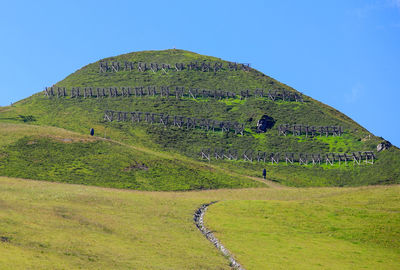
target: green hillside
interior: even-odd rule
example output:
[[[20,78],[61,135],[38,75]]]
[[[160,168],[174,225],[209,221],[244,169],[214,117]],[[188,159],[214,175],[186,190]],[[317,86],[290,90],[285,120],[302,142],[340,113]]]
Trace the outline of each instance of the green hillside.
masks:
[[[122,65],[127,61],[136,65],[140,62],[170,64],[172,69],[154,71],[124,70],[123,66],[118,72],[99,72],[99,61],[85,66],[58,83],[53,87],[66,87],[68,97],[46,97],[42,91],[11,106],[0,108],[0,123],[20,124],[56,127],[86,135],[91,127],[95,130],[95,141],[70,143],[54,140],[43,133],[39,139],[35,138],[28,132],[18,140],[1,144],[0,175],[58,181],[64,181],[127,188],[153,190],[179,190],[258,186],[263,185],[245,176],[259,176],[263,167],[267,168],[269,179],[293,186],[338,186],[400,183],[400,152],[394,147],[376,154],[376,147],[383,139],[375,136],[340,112],[309,97],[303,95],[304,102],[280,99],[272,100],[266,97],[243,97],[240,91],[247,90],[253,94],[256,89],[301,94],[295,90],[255,70],[230,69],[227,61],[186,51],[175,50],[136,52],[100,60],[107,63],[118,62]],[[335,162],[332,166],[323,162],[319,165],[286,164],[283,160],[278,164],[251,162],[240,160],[200,160],[201,149],[211,149],[236,150],[241,153],[247,150],[275,153],[349,153],[363,151],[375,151],[376,159],[375,164],[363,164],[354,166],[352,160],[346,165]],[[129,112],[139,111],[243,123],[245,128],[243,136],[232,132],[212,131],[199,128],[188,129],[142,122],[120,121],[109,122],[104,120],[105,110]],[[146,95],[141,97],[133,95],[122,96],[121,88],[117,97],[71,97],[71,88],[140,87],[170,87],[171,91],[178,87],[214,90],[236,93],[236,97],[222,98],[185,96],[181,98]],[[278,126],[285,124],[299,124],[313,126],[342,126],[343,136],[332,136],[278,135]],[[215,71],[193,70],[186,68],[179,72],[174,69],[174,63],[223,63],[222,69]],[[272,128],[263,133],[256,133],[257,121],[265,115],[275,120]]]
[[[231,175],[223,171],[199,162],[195,162],[171,155],[153,152],[108,140],[96,138],[67,131],[63,129],[22,124],[17,125],[0,123],[0,133],[2,137],[0,157],[0,170],[3,174],[16,177],[28,178],[71,183],[143,190],[181,190],[204,189],[248,187],[266,186],[263,183]]]
[[[201,204],[216,200],[220,201],[209,207],[205,216],[206,224],[246,269],[400,269],[399,224],[399,196],[400,186],[341,188],[283,188],[229,189],[183,192],[148,192],[120,190],[95,187],[0,177],[0,269],[219,269],[231,269],[229,262],[199,231],[193,223],[193,213]]]

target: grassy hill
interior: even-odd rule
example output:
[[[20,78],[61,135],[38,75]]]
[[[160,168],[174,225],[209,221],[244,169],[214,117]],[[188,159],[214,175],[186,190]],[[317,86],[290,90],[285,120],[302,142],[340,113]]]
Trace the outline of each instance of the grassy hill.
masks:
[[[0,108],[0,269],[229,269],[229,262],[198,231],[193,222],[193,213],[202,204],[216,201],[205,214],[205,223],[246,269],[277,269],[281,268],[308,269],[396,269],[400,267],[399,226],[399,187],[400,179],[400,151],[396,146],[376,154],[375,164],[359,164],[305,165],[280,163],[276,164],[238,160],[203,160],[199,154],[203,148],[274,153],[314,153],[372,151],[383,141],[340,112],[305,95],[302,102],[256,97],[244,98],[240,92],[247,90],[252,93],[259,89],[301,94],[296,90],[254,69],[230,70],[228,61],[187,51],[175,50],[138,52],[107,58],[83,67],[55,85],[69,89],[67,97],[47,97],[41,91],[10,106]],[[189,129],[139,122],[103,120],[105,110],[150,112],[244,123],[244,135],[196,128]],[[105,97],[70,97],[70,89],[78,87],[133,87],[163,86],[228,91],[237,95],[229,98],[196,97],[127,96]],[[279,136],[277,127],[283,124],[299,124],[321,126],[343,126],[343,136]],[[166,72],[154,71],[123,70],[116,72],[99,72],[99,62],[166,63],[173,67]],[[195,60],[198,64],[219,61],[224,67],[219,71],[174,70],[173,65],[178,62],[187,65]],[[256,133],[256,122],[265,115],[276,121],[266,133]],[[260,179],[262,168],[267,168],[267,181]],[[377,184],[384,184],[388,186],[348,187]],[[95,128],[94,136],[89,135],[89,128]],[[23,180],[19,178],[48,181]]]
[[[9,176],[91,185],[119,188],[125,188],[141,190],[179,190],[254,187],[265,186],[265,184],[253,180],[232,175],[203,163],[193,161],[177,156],[154,152],[109,140],[83,135],[60,128],[36,126],[23,124],[12,124],[0,123],[0,133],[3,139],[0,143],[1,150],[0,155],[0,171]]]
[[[356,151],[373,151],[382,140],[372,134],[342,113],[305,95],[304,102],[298,102],[257,98],[240,99],[240,97],[226,99],[202,98],[195,99],[187,97],[180,99],[160,97],[128,97],[96,98],[46,97],[40,92],[16,103],[11,107],[0,108],[0,123],[34,125],[44,127],[56,127],[86,135],[90,128],[94,128],[96,137],[93,142],[79,142],[67,143],[54,140],[45,134],[34,144],[28,143],[35,140],[28,130],[25,138],[1,145],[0,166],[0,175],[58,181],[68,181],[98,185],[149,190],[174,190],[261,186],[246,176],[259,176],[262,169],[267,168],[269,178],[287,185],[296,186],[344,186],[374,184],[400,183],[400,152],[395,147],[377,154],[377,162],[373,165],[352,166],[324,165],[319,166],[253,163],[242,161],[199,161],[199,152],[204,148],[236,149],[240,152],[247,150],[260,151],[271,153],[326,153],[330,152],[349,153]],[[192,88],[229,91],[240,95],[240,91],[247,89],[253,92],[258,88],[298,93],[297,91],[252,68],[248,71],[223,69],[216,72],[206,72],[185,69],[181,71],[155,72],[149,70],[142,72],[137,70],[99,73],[99,61],[81,68],[56,84],[55,87],[110,87],[163,86]],[[234,134],[193,129],[188,130],[144,123],[108,122],[103,120],[104,110],[151,112],[245,123],[245,132],[243,136]],[[172,50],[136,52],[108,58],[100,61],[169,63],[212,62],[218,61],[227,66],[228,62],[217,58],[176,49]],[[282,124],[296,124],[341,126],[345,129],[341,137],[278,135],[277,126]],[[276,120],[274,127],[265,133],[256,133],[256,123],[264,114]],[[36,161],[34,171],[29,165]],[[216,175],[210,168],[222,173]],[[96,152],[96,158],[87,159],[88,155],[93,157]],[[46,156],[47,151],[52,158]],[[226,171],[232,175],[226,176]]]
[[[235,256],[246,269],[396,269],[400,268],[399,227],[399,186],[343,188],[275,188],[229,189],[183,192],[153,192],[133,191],[0,177],[0,269],[230,269],[228,260],[198,231],[193,222],[193,213],[201,204],[216,200],[220,201],[210,207],[205,216],[206,224]]]

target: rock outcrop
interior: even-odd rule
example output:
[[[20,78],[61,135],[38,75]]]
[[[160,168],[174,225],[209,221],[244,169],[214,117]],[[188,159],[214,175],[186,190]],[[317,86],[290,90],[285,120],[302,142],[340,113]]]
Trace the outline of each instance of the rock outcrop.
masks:
[[[390,142],[385,140],[386,141],[384,141],[381,143],[377,145],[377,152],[378,152],[389,149],[392,145]]]
[[[218,201],[213,201],[213,202],[206,204],[204,204],[198,209],[196,211],[193,218],[195,223],[197,227],[206,238],[218,249],[228,258],[230,262],[230,266],[234,269],[241,270],[245,270],[233,257],[233,256],[220,242],[213,234],[213,233],[204,226],[203,218],[208,206],[217,202]]]

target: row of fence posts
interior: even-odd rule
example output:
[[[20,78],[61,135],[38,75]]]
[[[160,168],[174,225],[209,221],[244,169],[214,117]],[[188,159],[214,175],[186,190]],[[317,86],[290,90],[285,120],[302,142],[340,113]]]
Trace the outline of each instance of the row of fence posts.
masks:
[[[173,90],[168,86],[150,86],[146,87],[140,86],[138,87],[72,87],[70,90],[65,87],[46,87],[43,92],[45,96],[58,98],[70,96],[72,98],[76,98],[80,97],[87,98],[121,97],[128,97],[132,96],[139,97],[148,97],[152,96],[169,97],[174,97],[178,99],[186,97],[195,99],[200,98],[229,99],[234,99],[238,98],[242,99],[253,98],[266,98],[274,101],[278,100],[300,102],[304,102],[302,94],[288,91],[283,89],[268,90],[262,89],[256,89],[254,92],[248,89],[242,90],[238,93],[220,90],[209,90],[193,88],[177,87]]]
[[[109,122],[116,121],[131,121],[132,123],[141,122],[143,121],[152,124],[161,124],[166,127],[171,126],[175,126],[179,128],[187,127],[185,128],[190,129],[200,128],[209,131],[213,131],[220,130],[227,133],[232,131],[236,134],[244,135],[244,124],[242,123],[227,121],[222,121],[211,119],[199,118],[180,116],[172,116],[166,113],[141,112],[137,111],[133,112],[127,112],[107,110],[104,114],[104,120]]]
[[[200,62],[196,61],[188,63],[181,63],[181,62],[172,64],[151,62],[152,63],[142,62],[131,62],[127,61],[123,62],[115,61],[99,61],[99,72],[102,73],[112,72],[127,71],[132,71],[136,70],[142,72],[149,71],[156,72],[161,71],[166,73],[169,71],[181,71],[186,70],[190,71],[213,72],[217,72],[221,70],[237,71],[240,70],[246,71],[250,71],[250,64],[237,63],[233,62],[229,62],[226,64],[217,61],[213,62]]]
[[[319,165],[325,162],[326,165],[333,165],[336,161],[340,165],[344,162],[346,166],[348,161],[352,161],[354,166],[355,164],[359,165],[362,163],[369,164],[373,164],[376,157],[372,151],[367,151],[347,153],[332,153],[318,154],[296,153],[270,153],[259,151],[254,151],[250,150],[242,151],[240,155],[238,150],[220,150],[202,149],[200,153],[201,158],[211,161],[211,159],[220,160],[240,160],[252,162],[271,162],[271,164],[279,164],[281,161],[287,164],[299,163],[299,165],[308,165],[306,164]]]
[[[288,124],[278,125],[278,134],[286,136],[289,133],[295,136],[300,136],[303,134],[305,134],[307,138],[310,134],[313,138],[317,133],[321,136],[323,135],[328,136],[330,135],[335,136],[341,136],[343,133],[343,127],[339,126],[313,126],[298,124],[290,125]]]

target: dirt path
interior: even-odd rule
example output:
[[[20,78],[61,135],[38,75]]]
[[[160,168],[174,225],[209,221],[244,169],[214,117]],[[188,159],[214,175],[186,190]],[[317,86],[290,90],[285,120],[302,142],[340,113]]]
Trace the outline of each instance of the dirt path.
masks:
[[[223,171],[225,174],[238,177],[247,178],[266,184],[271,188],[280,188],[278,189],[291,188],[270,180],[246,175],[245,175],[227,170],[218,166],[216,166],[212,164],[205,164],[202,162],[195,160],[190,159],[186,159],[179,155],[174,153],[175,154],[170,154],[151,150],[147,148],[135,146],[118,141],[117,141],[110,139],[106,139],[99,137],[97,137],[101,140],[112,142],[121,145],[134,149],[138,151],[142,152],[163,158],[171,159],[176,158],[174,159],[184,160],[190,162],[197,163],[204,166],[205,165],[216,170]]]
[[[209,206],[217,202],[218,201],[214,201],[212,202],[207,204],[203,204],[200,208],[195,211],[193,218],[195,223],[197,227],[200,231],[216,248],[222,252],[224,256],[228,257],[228,258],[230,262],[230,266],[234,269],[241,270],[245,270],[234,258],[232,254],[227,250],[213,234],[213,233],[204,226],[203,218],[208,206]]]
[[[247,175],[242,174],[225,169],[210,163],[206,163],[193,159],[183,156],[177,153],[167,153],[153,150],[142,146],[132,145],[122,142],[118,141],[108,138],[103,138],[99,136],[90,137],[80,133],[62,128],[58,127],[48,126],[41,126],[22,124],[18,124],[18,126],[28,127],[30,128],[34,127],[41,128],[49,128],[62,131],[67,134],[74,134],[81,139],[106,141],[127,147],[131,148],[138,151],[162,158],[169,159],[177,159],[183,161],[194,163],[202,166],[206,166],[213,169],[224,173],[227,175],[238,177],[251,179],[256,181],[261,182],[267,185],[271,188],[289,188],[273,181]],[[60,136],[60,138],[54,138],[61,140],[64,136]],[[15,126],[15,123],[10,125]],[[67,137],[63,139],[68,139]]]
[[[254,180],[257,181],[265,183],[271,188],[282,189],[289,189],[292,187],[285,186],[274,181],[266,179],[256,177],[248,176],[243,175],[243,177],[246,177]]]

